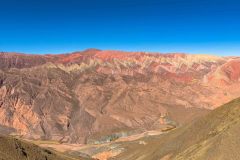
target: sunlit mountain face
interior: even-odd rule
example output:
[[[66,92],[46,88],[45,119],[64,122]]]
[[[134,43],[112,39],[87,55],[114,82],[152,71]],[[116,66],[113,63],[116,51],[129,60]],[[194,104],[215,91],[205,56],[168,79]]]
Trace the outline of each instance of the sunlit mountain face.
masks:
[[[32,55],[13,53],[0,53],[1,66],[0,78],[0,90],[1,104],[0,113],[1,117],[0,124],[8,128],[13,133],[31,139],[53,140],[71,143],[92,143],[105,137],[113,134],[122,132],[127,135],[134,132],[139,133],[146,130],[159,129],[174,128],[187,122],[239,96],[240,59],[237,57],[221,57],[206,55],[193,55],[181,53],[159,54],[155,53],[135,52],[109,51],[91,49],[80,52],[76,52],[68,54],[46,55]]]

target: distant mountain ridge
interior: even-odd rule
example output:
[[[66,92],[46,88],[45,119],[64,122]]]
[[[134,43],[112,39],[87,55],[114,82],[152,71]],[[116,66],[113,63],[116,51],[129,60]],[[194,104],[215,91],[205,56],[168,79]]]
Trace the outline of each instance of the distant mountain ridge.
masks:
[[[67,66],[67,70],[77,70],[94,69],[100,72],[109,73],[120,72],[128,74],[133,74],[133,72],[145,73],[145,74],[149,73],[164,74],[167,76],[184,81],[184,75],[177,76],[179,74],[186,74],[186,80],[190,80],[194,79],[187,76],[188,72],[201,71],[207,72],[211,71],[211,66],[216,65],[220,65],[226,62],[229,59],[215,56],[203,55],[191,55],[180,53],[158,54],[159,53],[133,52],[111,51],[103,51],[95,49],[90,49],[80,52],[75,52],[67,54],[45,55],[32,55],[13,53],[0,53],[0,58],[1,62],[0,68],[4,69],[11,68],[28,68],[42,65],[50,63],[56,65],[61,65]]]

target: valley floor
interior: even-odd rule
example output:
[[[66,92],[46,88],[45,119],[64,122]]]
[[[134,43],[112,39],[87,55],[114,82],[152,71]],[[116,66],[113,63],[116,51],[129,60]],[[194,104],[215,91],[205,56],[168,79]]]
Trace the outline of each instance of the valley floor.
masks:
[[[157,129],[159,130],[144,131],[146,132],[131,135],[119,138],[114,141],[106,143],[100,144],[75,144],[61,143],[54,141],[30,141],[33,142],[33,143],[45,148],[50,148],[57,151],[62,153],[66,153],[71,155],[75,155],[90,157],[95,158],[101,160],[106,160],[110,158],[114,157],[123,152],[127,148],[124,148],[123,144],[132,143],[132,142],[137,143],[136,142],[140,145],[146,145],[146,141],[142,140],[144,138],[163,134],[167,133],[161,130],[163,129]],[[174,129],[174,126],[173,128],[170,129]]]

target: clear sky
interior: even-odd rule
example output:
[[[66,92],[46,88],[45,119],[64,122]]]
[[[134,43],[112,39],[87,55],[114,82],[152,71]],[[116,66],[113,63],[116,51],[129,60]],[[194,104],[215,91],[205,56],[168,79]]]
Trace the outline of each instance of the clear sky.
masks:
[[[75,51],[90,48],[135,51],[181,52],[192,53],[201,53],[223,55],[240,55],[240,0],[83,0],[0,0],[0,51],[12,51],[30,53],[59,53]]]

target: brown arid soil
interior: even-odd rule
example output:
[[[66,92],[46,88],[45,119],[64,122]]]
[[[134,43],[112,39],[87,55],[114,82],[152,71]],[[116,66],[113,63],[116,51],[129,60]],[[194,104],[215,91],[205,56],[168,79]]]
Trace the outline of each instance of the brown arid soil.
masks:
[[[158,130],[146,131],[142,133],[132,135],[119,138],[116,140],[111,142],[99,144],[77,144],[61,143],[54,141],[37,141],[35,140],[30,142],[35,144],[41,147],[48,148],[58,151],[60,153],[65,154],[63,153],[68,153],[68,155],[84,155],[100,160],[106,160],[112,157],[114,157],[118,155],[124,151],[123,145],[121,144],[127,144],[137,140],[139,140],[139,144],[141,144],[145,145],[146,143],[143,141],[141,141],[142,138],[147,137],[155,136],[167,133],[166,131],[162,131],[161,129]],[[170,128],[169,131],[173,129],[175,128]]]
[[[33,144],[26,141],[20,140],[16,138],[9,136],[4,136],[0,135],[0,160],[90,160],[90,158],[87,158],[75,157],[57,152],[52,150],[47,149],[38,147],[38,146]]]
[[[148,131],[161,129],[165,131],[172,127],[178,127],[206,114],[211,110],[235,98],[240,96],[240,59],[236,57],[221,57],[205,55],[195,55],[174,53],[170,54],[149,53],[139,52],[105,51],[90,49],[85,51],[66,54],[52,55],[34,55],[14,53],[0,53],[0,126],[8,129],[0,129],[1,134],[9,134],[27,139],[34,140],[56,141],[60,143],[89,144],[99,144],[111,141],[134,134],[140,134]]]
[[[150,137],[145,137],[139,140],[129,143],[122,144],[121,148],[122,147],[126,149],[123,152],[116,156],[111,158],[111,160],[178,160],[239,160],[240,158],[239,150],[240,144],[239,134],[240,128],[240,97],[214,110],[205,116],[200,118],[189,124],[185,126],[176,129],[168,133],[168,134]],[[146,145],[141,145],[138,141],[144,141]]]

